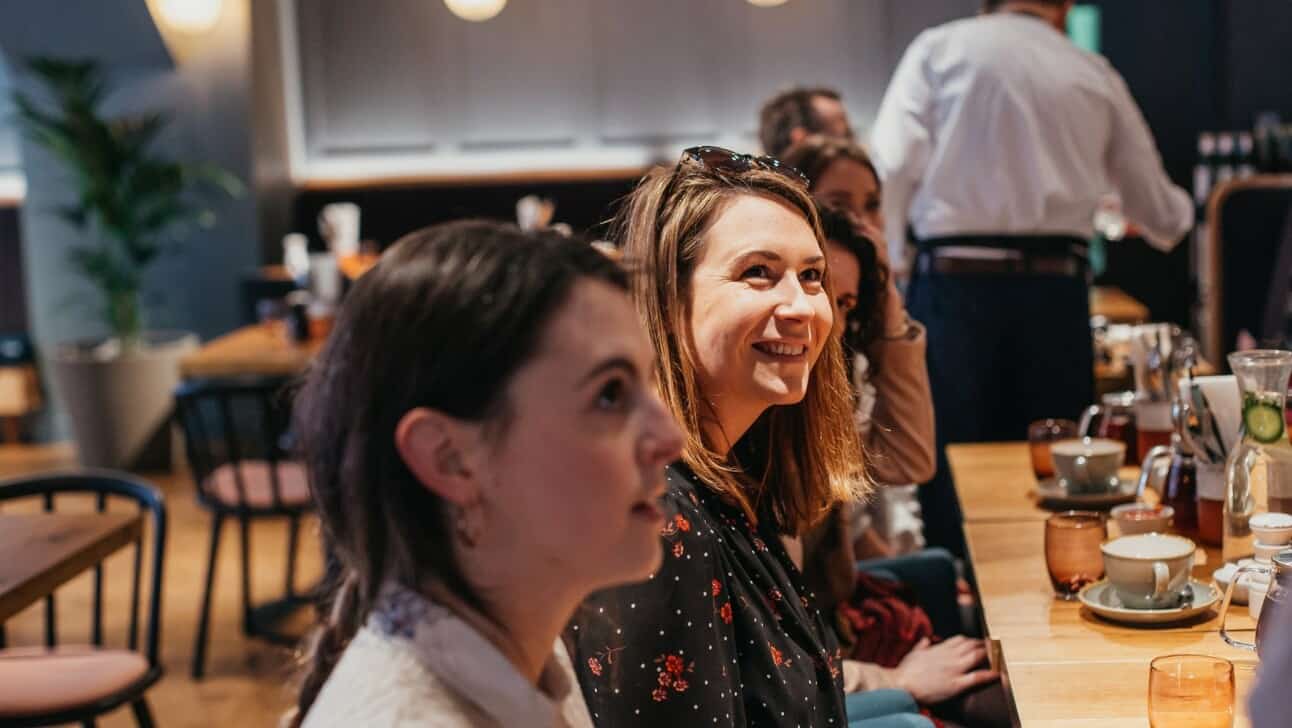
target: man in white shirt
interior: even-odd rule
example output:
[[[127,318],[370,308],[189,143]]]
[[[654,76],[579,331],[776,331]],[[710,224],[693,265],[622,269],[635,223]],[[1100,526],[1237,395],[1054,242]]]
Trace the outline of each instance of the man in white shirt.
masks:
[[[926,30],[909,46],[886,92],[872,132],[872,155],[885,187],[884,201],[893,266],[911,272],[908,308],[928,329],[928,361],[937,417],[939,475],[920,491],[930,543],[964,553],[959,508],[946,466],[945,443],[1024,439],[1028,422],[1045,417],[1075,418],[1093,399],[1092,348],[1089,325],[1086,248],[1099,198],[1112,191],[1120,196],[1124,211],[1162,251],[1171,249],[1193,225],[1190,197],[1167,178],[1150,132],[1123,79],[1104,58],[1076,47],[1062,32],[1073,0],[988,1],[985,14]],[[908,223],[919,253],[903,265]]]

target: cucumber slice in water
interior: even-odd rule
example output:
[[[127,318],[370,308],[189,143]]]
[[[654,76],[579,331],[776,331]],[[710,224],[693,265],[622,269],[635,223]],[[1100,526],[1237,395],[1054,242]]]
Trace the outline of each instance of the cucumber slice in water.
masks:
[[[1283,413],[1277,408],[1268,404],[1252,403],[1244,411],[1244,424],[1249,434],[1258,441],[1264,443],[1271,443],[1280,439],[1284,432],[1284,420]]]

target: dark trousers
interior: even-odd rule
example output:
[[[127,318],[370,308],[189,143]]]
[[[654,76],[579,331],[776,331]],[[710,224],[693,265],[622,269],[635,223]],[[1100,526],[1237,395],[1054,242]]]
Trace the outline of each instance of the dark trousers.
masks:
[[[1029,422],[1049,417],[1076,419],[1093,400],[1093,358],[1087,284],[1082,278],[1033,274],[962,274],[916,273],[907,295],[908,311],[927,328],[927,360],[936,415],[938,469],[934,480],[918,488],[928,546],[944,547],[960,558],[966,556],[961,510],[945,454],[945,445],[955,443],[1026,440]],[[1000,483],[1002,490],[1024,487],[1018,483]]]

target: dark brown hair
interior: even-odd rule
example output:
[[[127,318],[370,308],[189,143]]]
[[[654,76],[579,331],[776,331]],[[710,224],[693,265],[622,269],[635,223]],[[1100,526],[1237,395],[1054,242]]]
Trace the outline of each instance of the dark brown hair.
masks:
[[[825,205],[818,200],[818,209],[825,238],[843,247],[857,259],[860,271],[856,306],[848,313],[843,335],[844,343],[850,351],[864,353],[868,348],[883,332],[884,318],[890,272],[888,268],[878,257],[876,243],[859,232],[855,217],[849,212]]]
[[[867,168],[874,176],[878,187],[882,190],[882,183],[876,167],[868,152],[859,144],[851,140],[829,137],[819,134],[812,134],[786,149],[780,157],[781,161],[803,173],[810,181],[810,188],[814,188],[817,181],[833,163],[842,159],[851,160]]]
[[[324,623],[319,627],[304,660],[306,666],[293,725],[300,724],[345,647],[363,623],[384,582],[391,579],[415,588],[431,577],[477,608],[482,607],[457,566],[446,503],[415,479],[396,449],[394,434],[398,422],[411,408],[430,407],[460,419],[486,423],[497,437],[506,429],[508,383],[535,353],[548,323],[580,279],[598,280],[627,291],[624,270],[590,246],[550,232],[524,233],[512,226],[482,221],[465,221],[429,227],[401,238],[347,294],[328,342],[308,374],[297,403],[294,423],[330,556],[339,563]]]
[[[792,144],[791,133],[794,128],[801,128],[810,133],[820,133],[825,131],[812,107],[811,101],[818,96],[838,101],[841,97],[838,91],[824,87],[795,87],[777,94],[766,102],[760,110],[759,139],[765,154],[778,158]]]

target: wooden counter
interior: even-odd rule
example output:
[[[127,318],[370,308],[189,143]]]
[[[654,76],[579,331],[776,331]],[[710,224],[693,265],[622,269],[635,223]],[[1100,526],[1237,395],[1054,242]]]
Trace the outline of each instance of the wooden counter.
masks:
[[[1094,286],[1089,289],[1090,316],[1103,316],[1111,323],[1135,324],[1150,321],[1150,310],[1142,303],[1118,288],[1109,286]]]

